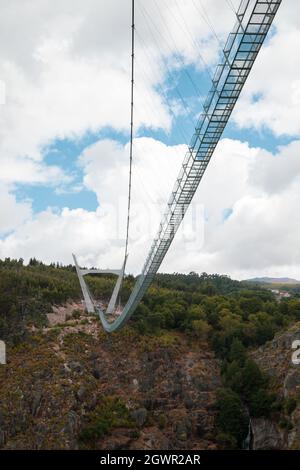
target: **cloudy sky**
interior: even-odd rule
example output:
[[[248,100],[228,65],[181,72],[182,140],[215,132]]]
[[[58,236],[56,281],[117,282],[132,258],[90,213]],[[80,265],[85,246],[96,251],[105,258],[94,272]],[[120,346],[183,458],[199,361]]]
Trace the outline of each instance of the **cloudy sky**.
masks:
[[[2,0],[0,4],[0,258],[11,257],[28,259],[34,256],[45,261],[72,262],[71,253],[75,251],[81,264],[116,268],[121,266],[124,253],[128,176],[130,107],[130,0]],[[300,3],[293,0],[283,0],[269,36],[257,60],[227,128],[196,194],[186,219],[162,265],[161,271],[225,273],[239,279],[259,275],[300,277],[300,220],[299,216],[300,150],[300,56],[298,52],[300,40]],[[142,266],[182,160],[202,103],[210,85],[209,79],[220,56],[220,47],[235,22],[231,4],[237,7],[239,0],[136,0],[136,43],[135,124],[132,221],[130,232],[128,271],[138,273]]]

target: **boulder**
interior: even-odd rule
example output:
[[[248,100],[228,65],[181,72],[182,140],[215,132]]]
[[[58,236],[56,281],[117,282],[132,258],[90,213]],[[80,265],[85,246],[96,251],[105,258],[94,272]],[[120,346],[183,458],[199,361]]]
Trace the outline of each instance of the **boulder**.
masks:
[[[78,432],[80,425],[80,419],[76,412],[72,410],[70,411],[69,411],[66,424],[63,430],[64,433],[67,433],[73,436]]]
[[[100,379],[102,375],[102,371],[100,367],[99,366],[95,366],[92,371],[92,375],[98,380]]]
[[[284,448],[284,440],[282,432],[278,428],[275,423],[269,420],[262,418],[257,418],[252,420],[253,445],[252,446],[253,450],[279,450]]]
[[[289,371],[285,378],[284,383],[284,395],[287,396],[291,395],[296,392],[297,392],[296,388],[300,385],[300,370],[293,370]]]
[[[31,406],[31,410],[32,416],[36,416],[37,415],[40,408],[42,397],[42,391],[40,390],[38,390],[34,392],[32,399]]]
[[[6,442],[6,432],[2,430],[0,430],[0,448],[4,446]]]
[[[79,390],[76,392],[76,396],[78,400],[78,401],[83,402],[86,396],[87,392],[86,388],[84,386],[80,386]]]
[[[144,425],[147,419],[147,415],[148,413],[146,409],[147,408],[141,408],[134,410],[132,413],[132,417],[135,421],[138,426],[141,427]]]
[[[177,422],[176,425],[175,432],[176,430],[176,436],[179,441],[186,441],[191,432],[192,426],[192,424],[189,418],[185,417],[182,421]]]
[[[76,361],[69,361],[67,365],[69,369],[73,372],[78,373],[82,373],[84,369],[84,367],[80,362]]]

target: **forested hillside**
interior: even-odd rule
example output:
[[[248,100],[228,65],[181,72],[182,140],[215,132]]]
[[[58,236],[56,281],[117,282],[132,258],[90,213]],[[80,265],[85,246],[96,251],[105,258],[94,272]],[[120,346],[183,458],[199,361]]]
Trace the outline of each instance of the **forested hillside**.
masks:
[[[53,264],[48,266],[33,259],[24,267],[23,260],[0,260],[0,339],[6,340],[8,352],[8,365],[0,367],[1,392],[0,411],[2,418],[0,425],[0,446],[27,448],[33,445],[30,439],[42,425],[45,437],[37,448],[97,447],[113,440],[113,429],[126,429],[128,439],[117,443],[123,448],[145,445],[144,439],[148,432],[154,434],[152,448],[157,448],[161,435],[168,448],[188,448],[190,441],[194,446],[235,448],[243,446],[249,430],[249,419],[273,419],[290,425],[289,415],[298,405],[297,396],[292,398],[278,395],[270,378],[254,360],[252,352],[274,338],[275,334],[285,330],[300,320],[300,302],[295,296],[278,302],[270,291],[254,285],[232,280],[227,276],[201,274],[159,274],[150,288],[127,327],[119,333],[110,336],[104,333],[96,317],[87,316],[81,308],[75,308],[71,316],[55,326],[50,324],[47,316],[55,305],[80,304],[81,294],[74,267]],[[113,288],[114,277],[90,277],[88,281],[94,297],[106,303]],[[52,392],[65,407],[65,423],[52,421],[44,408],[46,401],[52,401]],[[120,301],[126,302],[135,279],[129,275],[125,280]],[[59,444],[54,434],[60,432],[58,426],[67,427],[66,438]],[[12,388],[21,393],[12,400],[9,392]],[[75,397],[73,401],[64,401],[64,395],[70,394]],[[89,386],[92,391],[93,403],[87,398]],[[114,363],[122,363],[119,376]],[[122,350],[125,346],[129,357],[123,358]],[[104,360],[99,370],[98,357]],[[142,370],[148,371],[144,378]]]

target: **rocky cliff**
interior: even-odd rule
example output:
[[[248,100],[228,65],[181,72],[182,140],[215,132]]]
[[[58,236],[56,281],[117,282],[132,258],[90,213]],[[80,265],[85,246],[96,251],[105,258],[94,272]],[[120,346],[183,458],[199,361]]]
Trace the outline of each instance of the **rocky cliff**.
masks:
[[[292,359],[292,343],[296,340],[300,340],[300,323],[296,323],[293,327],[289,328],[286,332],[276,335],[274,339],[262,346],[253,353],[253,358],[258,364],[271,378],[272,387],[279,399],[284,399],[286,404],[284,413],[276,416],[274,420],[258,419],[252,420],[253,444],[253,449],[300,449],[300,365],[293,364]]]
[[[8,365],[0,367],[1,400],[0,405],[0,447],[6,449],[66,449],[89,448],[128,449],[215,449],[215,404],[216,392],[221,385],[219,365],[206,343],[202,344],[177,333],[163,333],[158,336],[140,336],[128,327],[117,334],[109,336],[102,331],[96,318],[85,315],[80,304],[57,309],[49,316],[50,326],[34,331],[27,342],[13,348],[8,348]]]
[[[142,335],[129,326],[117,334],[105,335],[96,317],[88,316],[83,310],[82,305],[77,303],[54,308],[52,313],[48,315],[48,325],[40,328],[31,327],[30,336],[15,347],[8,346],[8,364],[0,367],[0,449],[76,449],[80,448],[117,449],[217,449],[216,408],[216,395],[221,386],[220,364],[207,342],[174,330],[163,330],[158,334]],[[270,388],[277,396],[280,409],[274,409],[270,418],[252,418],[250,448],[255,449],[300,449],[300,366],[292,363],[292,342],[300,339],[300,322],[296,324],[250,354],[264,372],[271,377]]]

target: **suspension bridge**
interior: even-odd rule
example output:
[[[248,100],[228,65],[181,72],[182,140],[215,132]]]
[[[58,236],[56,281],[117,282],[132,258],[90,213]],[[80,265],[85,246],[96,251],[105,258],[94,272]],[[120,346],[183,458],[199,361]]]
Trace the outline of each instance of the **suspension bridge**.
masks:
[[[235,14],[236,20],[223,49],[220,62],[217,67],[211,81],[211,87],[203,105],[203,109],[192,136],[179,173],[170,196],[156,236],[147,256],[141,273],[138,277],[130,296],[120,315],[109,321],[115,310],[118,296],[123,281],[128,253],[128,243],[130,219],[133,129],[134,57],[135,24],[134,7],[134,0],[132,0],[131,55],[131,111],[130,144],[129,186],[127,226],[124,261],[122,268],[113,270],[81,269],[74,254],[73,256],[86,307],[89,313],[98,313],[104,329],[108,332],[116,331],[125,325],[132,315],[152,281],[160,266],[170,246],[190,204],[231,115],[260,50],[266,38],[282,0],[242,0]],[[110,300],[105,311],[98,304],[93,297],[84,278],[88,274],[113,274],[117,276],[117,281]]]

